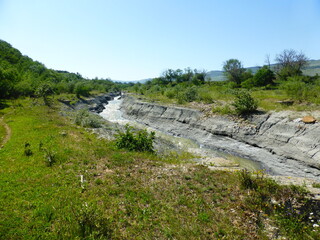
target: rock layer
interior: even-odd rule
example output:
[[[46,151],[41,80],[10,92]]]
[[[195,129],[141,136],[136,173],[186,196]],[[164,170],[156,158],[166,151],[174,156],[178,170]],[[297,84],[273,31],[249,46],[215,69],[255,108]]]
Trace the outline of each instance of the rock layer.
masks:
[[[196,141],[200,144],[204,145],[213,149],[223,151],[259,162],[269,173],[277,175],[284,175],[302,177],[308,177],[320,181],[320,123],[306,124],[300,121],[295,121],[290,118],[292,112],[287,111],[252,115],[245,120],[235,119],[225,116],[218,115],[210,117],[206,117],[198,110],[185,108],[165,106],[146,102],[142,102],[131,97],[125,97],[122,105],[122,109],[125,118],[136,121],[173,135],[189,138]]]

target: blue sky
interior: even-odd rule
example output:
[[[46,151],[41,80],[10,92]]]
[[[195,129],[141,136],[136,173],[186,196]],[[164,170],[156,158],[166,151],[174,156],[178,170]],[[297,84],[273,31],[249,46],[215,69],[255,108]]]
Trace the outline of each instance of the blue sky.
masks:
[[[267,53],[272,61],[283,49],[293,49],[304,52],[310,59],[320,59],[320,0],[27,0],[0,0],[0,39],[7,41],[26,55],[45,64],[48,68],[78,72],[89,78],[99,77],[117,80],[135,80],[159,76],[166,68],[181,69],[188,67],[209,70],[221,70],[223,62],[231,58],[238,58],[246,67],[264,64]]]

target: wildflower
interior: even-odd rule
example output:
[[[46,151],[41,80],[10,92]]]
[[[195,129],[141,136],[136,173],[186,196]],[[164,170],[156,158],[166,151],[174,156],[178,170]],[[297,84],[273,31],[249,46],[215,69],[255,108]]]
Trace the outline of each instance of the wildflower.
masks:
[[[319,225],[317,224],[313,224],[314,229],[315,228],[319,227]]]

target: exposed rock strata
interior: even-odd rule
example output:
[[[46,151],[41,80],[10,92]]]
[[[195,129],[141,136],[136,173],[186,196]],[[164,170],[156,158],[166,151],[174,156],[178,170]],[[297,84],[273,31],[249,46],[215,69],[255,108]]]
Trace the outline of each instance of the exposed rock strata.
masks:
[[[320,181],[320,124],[316,123],[312,125],[290,119],[290,112],[282,112],[253,115],[245,121],[238,121],[225,116],[214,116],[207,119],[200,111],[192,109],[165,106],[149,103],[139,101],[130,97],[126,97],[123,102],[122,109],[126,118],[139,122],[165,132],[175,135],[189,138],[211,148],[227,152],[257,161],[272,174],[304,177],[308,177]]]
[[[105,108],[104,105],[108,104],[108,101],[115,99],[113,98],[120,95],[120,93],[108,93],[106,94],[100,95],[93,98],[84,99],[80,98],[75,104],[70,104],[70,101],[66,100],[60,100],[60,101],[68,106],[73,109],[81,109],[85,108],[89,110],[90,111],[97,113],[101,113]]]

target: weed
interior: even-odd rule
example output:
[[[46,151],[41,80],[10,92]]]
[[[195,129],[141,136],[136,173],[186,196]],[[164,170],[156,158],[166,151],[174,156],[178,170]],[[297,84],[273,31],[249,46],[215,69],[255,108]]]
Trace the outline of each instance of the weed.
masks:
[[[110,227],[110,223],[108,219],[104,217],[102,212],[99,210],[97,206],[90,204],[84,203],[81,207],[76,214],[79,229],[79,233],[82,239],[110,239],[112,235],[112,231]]]

